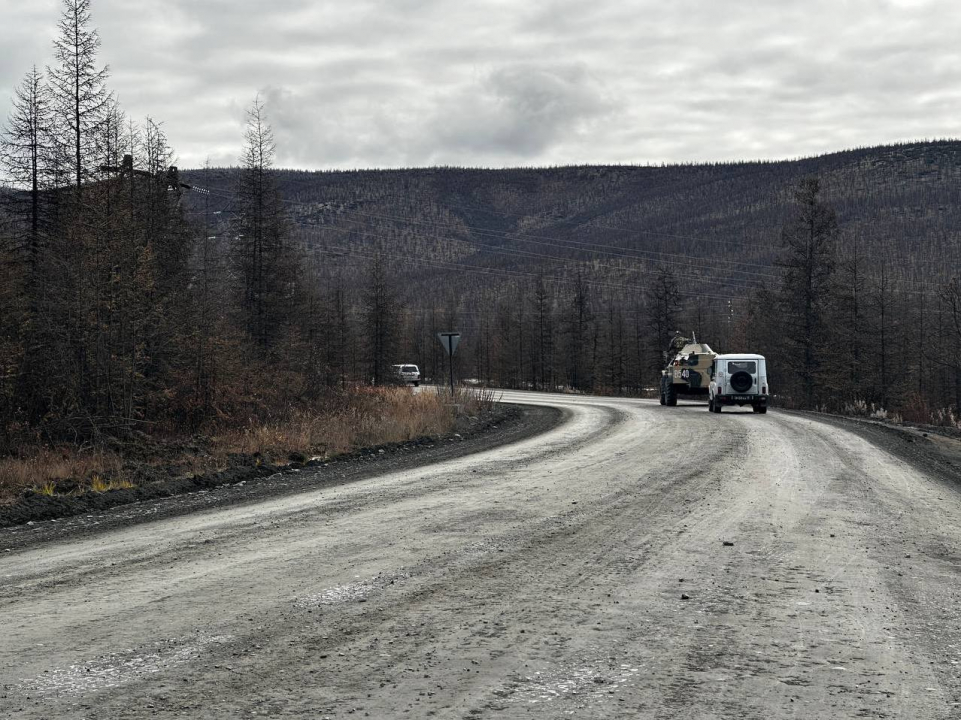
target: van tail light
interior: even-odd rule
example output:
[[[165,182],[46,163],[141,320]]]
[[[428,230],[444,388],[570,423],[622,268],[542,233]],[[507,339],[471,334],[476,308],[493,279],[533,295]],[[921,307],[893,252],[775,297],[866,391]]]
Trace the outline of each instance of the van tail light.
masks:
[[[762,394],[767,394],[767,390],[766,386],[762,386]]]

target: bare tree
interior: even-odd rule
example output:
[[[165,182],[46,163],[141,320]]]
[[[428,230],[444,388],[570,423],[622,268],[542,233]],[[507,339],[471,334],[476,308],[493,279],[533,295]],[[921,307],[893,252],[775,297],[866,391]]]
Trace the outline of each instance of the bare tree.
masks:
[[[283,300],[290,295],[289,278],[284,276],[284,270],[290,270],[285,245],[287,225],[280,194],[271,171],[275,153],[275,144],[272,129],[267,121],[264,105],[258,95],[248,110],[241,172],[237,191],[239,203],[235,242],[243,282],[242,299],[248,333],[260,348],[267,349],[276,341],[282,331],[283,317]]]
[[[379,254],[370,263],[363,303],[363,318],[366,343],[366,357],[369,377],[375,385],[385,384],[391,377],[390,368],[397,338],[396,322],[399,314],[397,296],[389,280],[386,264]]]
[[[783,256],[779,264],[783,272],[778,308],[780,312],[787,352],[783,360],[800,380],[802,398],[806,407],[814,407],[817,397],[817,390],[826,384],[827,355],[832,348],[829,318],[830,302],[834,288],[835,250],[838,222],[835,210],[820,200],[821,187],[818,178],[811,177],[801,181],[794,193],[795,213],[782,229]]]
[[[939,364],[950,369],[953,376],[952,381],[946,384],[952,387],[954,394],[954,405],[961,413],[961,362],[957,359],[961,350],[961,277],[955,277],[943,287],[940,294],[942,302],[946,307],[948,316],[947,320],[948,332],[953,342],[953,352],[943,353],[943,357],[948,360],[941,359]]]
[[[97,64],[97,53],[100,47],[99,33],[91,27],[90,0],[63,0],[62,14],[58,26],[59,34],[54,43],[56,66],[47,69],[59,120],[64,124],[66,164],[71,170],[71,174],[77,188],[92,175],[95,162],[96,135],[100,130],[111,101],[111,95],[105,87],[109,68]]]
[[[582,274],[578,273],[575,278],[573,293],[570,298],[565,321],[568,367],[568,381],[571,388],[581,390],[590,389],[593,378],[592,353],[594,339],[592,334],[593,316],[587,284]]]
[[[839,270],[838,306],[837,311],[839,331],[850,351],[848,357],[847,367],[840,378],[840,386],[846,389],[846,395],[852,400],[859,396],[863,397],[863,353],[866,320],[864,316],[865,296],[865,284],[864,261],[861,255],[861,247],[860,238],[856,235],[852,239],[848,253],[840,265]]]
[[[43,193],[50,185],[50,165],[53,146],[52,128],[51,95],[40,73],[35,66],[27,74],[15,91],[13,109],[0,141],[0,161],[6,176],[16,188],[24,190],[29,198],[28,203],[17,202],[18,210],[25,206],[25,212],[15,212],[15,215],[26,215],[28,228],[27,254],[32,272],[36,272],[41,248],[42,203]]]
[[[658,377],[664,365],[664,350],[668,345],[671,336],[677,329],[677,319],[680,306],[680,293],[677,278],[671,269],[662,267],[646,292],[646,301],[648,317],[648,329],[650,334],[649,371],[652,377]]]

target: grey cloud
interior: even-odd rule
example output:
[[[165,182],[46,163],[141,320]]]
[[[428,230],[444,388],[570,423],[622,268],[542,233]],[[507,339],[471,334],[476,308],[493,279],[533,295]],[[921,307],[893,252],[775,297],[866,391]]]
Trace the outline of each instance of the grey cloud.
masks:
[[[600,83],[583,65],[553,66],[520,65],[499,68],[474,86],[468,87],[441,103],[429,128],[438,145],[433,154],[442,163],[445,155],[468,159],[474,152],[483,157],[499,156],[526,159],[538,157],[562,139],[581,132],[590,121],[610,111],[614,104],[605,95]]]
[[[794,0],[730,2],[695,0],[558,0],[447,2],[436,0],[172,0],[161,4],[93,0],[93,16],[103,38],[102,59],[113,67],[112,85],[131,117],[152,116],[163,121],[183,166],[200,165],[208,155],[214,162],[236,162],[242,140],[243,109],[261,89],[276,129],[280,164],[305,167],[395,166],[446,163],[481,165],[670,161],[796,156],[899,139],[957,135],[961,58],[956,39],[961,33],[961,8],[952,0]],[[0,0],[5,23],[0,28],[0,118],[6,116],[13,87],[32,64],[47,65],[59,10],[59,0]]]

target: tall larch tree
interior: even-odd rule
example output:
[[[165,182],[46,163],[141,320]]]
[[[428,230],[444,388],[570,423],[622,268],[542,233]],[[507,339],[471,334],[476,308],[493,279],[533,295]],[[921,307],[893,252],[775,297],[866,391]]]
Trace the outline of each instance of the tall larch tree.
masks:
[[[289,278],[284,275],[290,269],[286,252],[287,225],[282,202],[275,179],[271,172],[276,150],[272,128],[268,123],[264,104],[258,96],[248,109],[242,163],[237,192],[239,202],[235,249],[243,282],[242,303],[247,331],[258,347],[266,351],[276,342],[282,330],[284,298],[289,295]]]
[[[833,349],[830,316],[831,302],[835,289],[835,257],[838,222],[836,210],[822,201],[820,179],[813,177],[802,179],[794,193],[795,212],[782,228],[782,256],[779,262],[782,272],[782,281],[777,304],[783,330],[785,354],[781,361],[798,380],[800,399],[805,407],[814,408],[819,395],[819,390],[829,383],[831,371],[829,358]]]
[[[396,327],[399,311],[397,296],[390,280],[386,263],[379,254],[370,263],[363,300],[363,325],[366,342],[365,346],[368,374],[374,385],[380,385],[391,379],[390,367],[392,363],[392,355],[396,347],[397,335]]]
[[[16,205],[14,216],[24,219],[27,230],[25,248],[31,271],[35,272],[38,264],[41,244],[40,235],[43,218],[43,191],[49,188],[51,157],[53,146],[53,116],[51,110],[51,95],[42,75],[35,65],[26,75],[15,91],[12,111],[0,141],[0,161],[6,178],[15,187],[26,194],[12,196]]]
[[[106,88],[109,68],[98,65],[97,56],[101,43],[98,32],[91,25],[90,0],[63,0],[62,14],[58,26],[59,33],[54,43],[56,65],[47,69],[58,117],[63,124],[63,144],[64,162],[77,188],[92,175],[96,167],[97,134],[102,128],[105,116],[111,104],[111,95]]]
[[[648,331],[649,335],[649,372],[651,377],[657,378],[664,366],[664,353],[674,332],[682,330],[676,326],[680,307],[680,293],[677,277],[671,269],[662,267],[645,292]]]

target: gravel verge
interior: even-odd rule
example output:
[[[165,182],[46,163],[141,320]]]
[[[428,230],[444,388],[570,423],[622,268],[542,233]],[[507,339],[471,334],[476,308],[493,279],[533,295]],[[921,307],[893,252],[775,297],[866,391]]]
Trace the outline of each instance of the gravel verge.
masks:
[[[240,504],[349,482],[451,459],[519,441],[551,429],[563,419],[563,411],[548,407],[500,404],[486,417],[463,419],[453,433],[442,437],[424,437],[401,443],[381,445],[326,459],[314,459],[282,465],[254,464],[238,465],[219,472],[154,482],[134,488],[71,496],[50,496],[30,492],[12,505],[0,509],[0,541],[5,549],[62,539],[68,535],[82,535],[193,512]]]
[[[819,421],[854,433],[925,473],[952,484],[961,485],[961,434],[946,428],[918,425],[895,425],[881,421],[802,411],[778,410],[786,413],[815,418]]]

